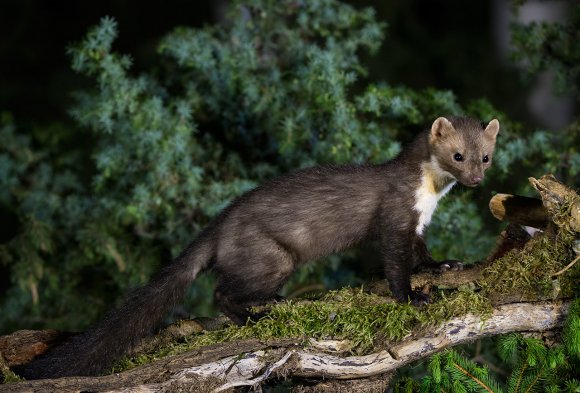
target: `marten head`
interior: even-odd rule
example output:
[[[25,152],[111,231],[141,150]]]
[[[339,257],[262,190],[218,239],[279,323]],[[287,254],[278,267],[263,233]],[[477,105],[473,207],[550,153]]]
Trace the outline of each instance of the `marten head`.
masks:
[[[491,165],[496,139],[499,129],[499,122],[495,119],[485,125],[474,119],[462,117],[439,117],[433,123],[430,131],[429,140],[431,157],[436,160],[437,165],[444,171],[448,173],[462,184],[471,187],[477,186],[483,180],[485,170]]]

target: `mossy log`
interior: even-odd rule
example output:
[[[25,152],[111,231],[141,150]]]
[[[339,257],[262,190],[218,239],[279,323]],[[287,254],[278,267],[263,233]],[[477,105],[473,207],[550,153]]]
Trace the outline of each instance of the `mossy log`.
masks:
[[[496,248],[485,261],[473,268],[458,272],[449,271],[441,274],[425,273],[414,275],[412,279],[413,286],[427,291],[434,287],[453,288],[463,287],[469,295],[454,299],[459,308],[444,308],[453,301],[453,294],[445,296],[422,316],[440,315],[429,323],[417,324],[398,340],[375,340],[370,352],[358,353],[352,342],[340,337],[269,339],[237,339],[210,345],[198,346],[182,353],[163,357],[126,371],[101,377],[77,377],[52,380],[24,381],[0,386],[0,392],[91,391],[129,392],[157,392],[190,391],[194,392],[231,391],[238,386],[258,386],[268,379],[291,377],[298,380],[321,381],[313,391],[333,391],[352,388],[358,391],[384,391],[391,374],[400,367],[449,347],[484,337],[511,332],[544,332],[560,328],[566,316],[569,303],[567,288],[577,284],[580,273],[579,264],[575,264],[575,240],[578,234],[578,210],[580,206],[578,194],[557,182],[553,177],[546,176],[538,180],[529,179],[542,197],[542,207],[532,201],[533,207],[550,219],[544,232],[531,238],[519,225],[510,225],[501,234]],[[25,340],[4,337],[0,342],[0,364],[3,368],[28,361],[30,357],[50,346],[55,335],[38,334],[39,343],[34,344],[34,334],[27,332]],[[181,323],[145,342],[140,349],[144,351],[201,330],[219,329],[227,322],[221,319]],[[504,217],[518,222],[523,213],[514,214],[512,208],[518,204],[504,204],[507,208]],[[465,299],[481,301],[479,310],[475,313],[473,305],[465,305]],[[533,278],[522,277],[529,265],[534,263]],[[548,270],[541,272],[538,268],[549,264]],[[381,293],[385,290],[378,285],[374,289]],[[393,302],[386,299],[383,303],[393,306]],[[500,288],[502,281],[510,284]],[[538,254],[541,261],[534,260]],[[547,245],[554,248],[543,249]],[[552,240],[556,235],[558,242]]]
[[[0,386],[0,392],[93,391],[124,392],[167,392],[176,391],[215,392],[224,391],[240,386],[254,386],[271,377],[287,377],[337,379],[357,379],[385,375],[411,362],[428,356],[449,347],[488,336],[513,332],[546,331],[560,327],[570,304],[566,301],[534,303],[516,303],[498,306],[488,318],[473,314],[451,319],[437,326],[412,335],[393,347],[365,356],[344,356],[332,350],[338,346],[336,340],[321,340],[308,347],[295,340],[283,340],[267,342],[257,340],[223,343],[169,357],[122,373],[99,377],[72,377],[53,380],[26,381],[15,384]],[[348,343],[342,343],[338,348],[348,347]]]
[[[528,180],[540,195],[540,199],[508,194],[497,194],[490,199],[489,207],[493,216],[499,220],[542,229],[546,228],[551,221],[559,225],[562,214],[566,217],[568,228],[576,233],[580,232],[580,199],[577,192],[562,184],[552,175],[546,175],[537,180],[531,176]],[[560,211],[565,205],[569,206],[566,212]]]

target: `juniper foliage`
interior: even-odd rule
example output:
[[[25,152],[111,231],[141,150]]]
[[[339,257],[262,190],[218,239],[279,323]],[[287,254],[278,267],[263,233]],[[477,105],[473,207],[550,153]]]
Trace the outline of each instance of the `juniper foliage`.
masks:
[[[533,22],[525,24],[513,23],[511,27],[513,44],[515,49],[512,54],[515,61],[523,65],[523,78],[533,81],[541,71],[550,71],[554,81],[555,92],[561,94],[567,93],[575,97],[576,101],[580,101],[580,48],[577,44],[580,37],[580,5],[576,2],[570,2],[566,20],[562,22]],[[557,148],[546,152],[547,158],[553,163],[550,171],[560,174],[561,178],[566,178],[569,183],[578,186],[580,182],[580,152],[578,148],[580,144],[580,121],[576,114],[576,119],[562,131],[558,141],[551,141]],[[565,154],[558,154],[563,161],[557,165],[553,154],[559,150]]]
[[[513,23],[512,28],[512,41],[516,49],[513,53],[514,60],[526,63],[526,75],[533,78],[540,71],[550,70],[554,72],[554,80],[557,91],[561,93],[570,92],[580,98],[580,49],[577,44],[580,37],[579,25],[580,27],[580,6],[576,3],[568,4],[570,8],[566,22],[533,22],[526,24]]]

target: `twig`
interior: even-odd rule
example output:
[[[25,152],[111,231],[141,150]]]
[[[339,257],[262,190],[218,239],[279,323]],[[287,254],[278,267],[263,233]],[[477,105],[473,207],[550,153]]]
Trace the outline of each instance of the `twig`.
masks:
[[[461,372],[468,377],[472,379],[479,385],[488,392],[493,393],[493,392],[485,383],[463,368],[458,364],[454,362],[453,365]]]
[[[573,261],[564,268],[558,272],[553,275],[553,277],[554,277],[558,276],[562,274],[568,270],[580,259],[580,255],[578,255]]]

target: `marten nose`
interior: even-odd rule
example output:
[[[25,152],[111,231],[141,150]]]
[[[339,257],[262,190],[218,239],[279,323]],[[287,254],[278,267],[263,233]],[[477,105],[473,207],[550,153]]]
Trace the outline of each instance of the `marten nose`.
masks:
[[[482,177],[480,176],[473,176],[471,179],[474,184],[478,184],[482,181]]]

